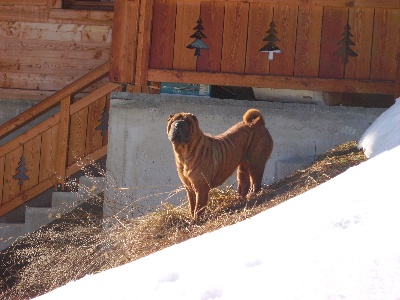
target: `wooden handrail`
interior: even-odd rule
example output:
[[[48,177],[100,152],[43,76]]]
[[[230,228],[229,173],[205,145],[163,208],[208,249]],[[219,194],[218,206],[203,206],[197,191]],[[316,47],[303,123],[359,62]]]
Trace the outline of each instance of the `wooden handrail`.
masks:
[[[34,106],[15,118],[0,126],[0,138],[8,135],[56,106],[60,105],[60,112],[56,113],[37,125],[31,128],[0,147],[0,217],[52,187],[63,190],[66,178],[70,176],[87,164],[102,157],[107,154],[107,139],[98,131],[105,129],[98,127],[108,121],[101,116],[108,111],[108,94],[119,87],[118,83],[107,82],[77,101],[72,101],[74,96],[89,86],[105,78],[109,73],[109,61]],[[18,182],[16,178],[16,168],[22,161],[26,164],[24,182]]]
[[[94,83],[107,76],[109,71],[110,64],[108,60],[107,62],[93,70],[54,94],[42,101],[32,107],[21,114],[8,121],[0,126],[0,139],[5,137],[45,113],[59,104],[61,100],[69,96],[70,95],[74,95],[80,92]]]

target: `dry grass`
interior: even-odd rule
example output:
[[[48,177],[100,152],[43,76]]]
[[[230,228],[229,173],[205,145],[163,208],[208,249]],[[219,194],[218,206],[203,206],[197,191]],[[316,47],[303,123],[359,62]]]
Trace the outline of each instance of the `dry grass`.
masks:
[[[355,141],[341,145],[328,152],[308,168],[296,172],[284,180],[266,187],[251,202],[244,204],[238,201],[236,192],[231,187],[224,190],[214,189],[210,194],[210,202],[202,219],[196,224],[191,224],[187,202],[176,208],[165,203],[154,212],[134,220],[118,222],[104,230],[95,211],[101,211],[101,198],[93,199],[59,220],[28,236],[2,253],[0,291],[3,299],[28,299],[47,292],[68,282],[82,277],[127,263],[169,246],[214,230],[236,223],[261,212],[308,190],[330,179],[366,159],[363,152],[357,150]],[[99,210],[94,209],[98,206]]]

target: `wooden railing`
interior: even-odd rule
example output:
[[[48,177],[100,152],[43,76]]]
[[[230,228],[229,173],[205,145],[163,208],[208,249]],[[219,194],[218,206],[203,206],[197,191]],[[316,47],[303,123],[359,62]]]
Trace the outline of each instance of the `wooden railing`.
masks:
[[[20,115],[0,126],[0,140],[59,105],[59,111],[39,124],[24,132],[17,137],[0,147],[0,216],[2,216],[53,186],[58,189],[63,189],[65,179],[78,171],[85,165],[106,155],[109,98],[108,94],[117,88],[117,84],[109,82],[105,84],[78,100],[74,100],[74,96],[93,84],[108,76],[109,72],[109,61],[26,111]]]
[[[235,0],[119,0],[115,4],[110,74],[110,81],[140,85],[148,81],[197,83],[204,84],[314,90],[333,92],[388,94],[400,96],[400,2],[396,0],[260,0],[241,1]],[[188,47],[194,40],[195,27],[200,17],[203,26],[202,33],[206,36],[201,39],[209,48],[200,50],[200,56],[194,56],[195,49]],[[273,55],[273,60],[267,60],[268,54],[260,50],[271,41],[282,51]],[[271,37],[271,25],[273,33],[278,40]]]

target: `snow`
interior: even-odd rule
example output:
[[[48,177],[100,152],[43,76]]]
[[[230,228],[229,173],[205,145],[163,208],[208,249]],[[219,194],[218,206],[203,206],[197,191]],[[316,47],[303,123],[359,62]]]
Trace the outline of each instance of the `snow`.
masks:
[[[242,222],[173,246],[123,266],[94,275],[88,275],[80,280],[66,285],[38,298],[43,300],[48,299],[195,299],[203,300],[220,299],[291,299],[354,299],[400,299],[400,193],[398,173],[400,169],[399,114],[400,103],[399,98],[395,105],[384,113],[367,131],[360,144],[376,156],[313,189],[265,212]]]
[[[359,149],[364,149],[366,155],[369,159],[383,152],[391,149],[400,144],[400,98],[397,98],[395,104],[379,116],[363,135],[360,140],[358,145]]]

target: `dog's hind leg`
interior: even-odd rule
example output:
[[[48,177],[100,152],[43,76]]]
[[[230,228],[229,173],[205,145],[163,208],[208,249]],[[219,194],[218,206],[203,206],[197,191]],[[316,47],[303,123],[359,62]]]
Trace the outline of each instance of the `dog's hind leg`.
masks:
[[[265,167],[265,163],[262,164],[249,166],[249,170],[251,186],[249,192],[248,190],[248,194],[250,197],[257,193],[261,190],[262,181]]]
[[[238,193],[241,198],[245,198],[249,191],[250,187],[250,180],[249,167],[249,163],[247,162],[242,162],[239,166],[237,172],[238,192]]]

